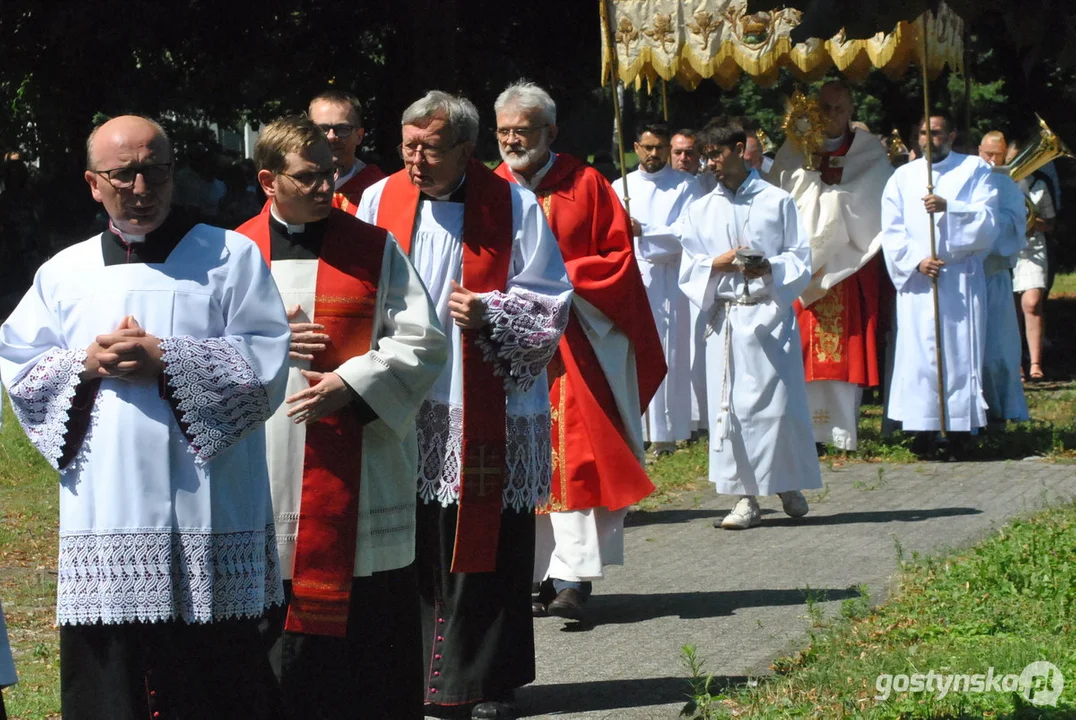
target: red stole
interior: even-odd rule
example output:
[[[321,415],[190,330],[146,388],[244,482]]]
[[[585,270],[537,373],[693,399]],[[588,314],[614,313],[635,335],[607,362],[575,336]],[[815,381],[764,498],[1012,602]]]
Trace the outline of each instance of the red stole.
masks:
[[[290,603],[285,628],[290,632],[345,637],[355,559],[361,473],[363,428],[348,407],[327,418],[307,426],[298,529]],[[333,372],[340,364],[371,351],[377,291],[387,236],[386,232],[333,209],[322,243],[318,261],[313,322],[323,324],[332,341],[324,352],[316,353],[310,369],[324,373]],[[269,213],[267,209],[237,230],[255,241],[267,263],[271,263]]]
[[[830,289],[827,294],[805,309],[799,300],[795,306],[800,333],[806,380],[839,380],[867,387],[879,385],[876,339],[876,329],[878,314],[880,261],[875,257],[858,271]],[[847,156],[855,135],[849,131],[838,150],[822,153],[819,168],[822,181],[829,186],[839,184],[843,176],[844,163],[835,163],[830,159]]]
[[[485,362],[475,339],[476,331],[462,331],[463,415],[461,487],[452,567],[451,572],[491,572],[496,569],[505,474],[506,419],[506,393],[503,379],[495,376],[492,364]],[[510,267],[513,242],[511,187],[478,161],[472,160],[467,169],[463,232],[462,286],[476,293],[505,290]],[[390,176],[382,192],[377,215],[379,225],[392,233],[409,256],[419,201],[419,190],[403,170]]]
[[[599,309],[631,342],[636,355],[640,401],[647,405],[666,374],[666,363],[631,242],[630,220],[609,184],[595,171],[570,155],[560,153],[536,191],[545,216],[555,235],[576,294]],[[654,486],[631,449],[616,400],[593,347],[574,311],[549,369],[553,451],[554,455],[550,512],[603,507],[613,510],[630,505],[652,493]],[[507,180],[512,178],[504,163],[495,171]]]
[[[333,207],[340,209],[352,215],[357,215],[362,194],[366,189],[386,177],[379,167],[368,163],[335,192],[333,200]]]

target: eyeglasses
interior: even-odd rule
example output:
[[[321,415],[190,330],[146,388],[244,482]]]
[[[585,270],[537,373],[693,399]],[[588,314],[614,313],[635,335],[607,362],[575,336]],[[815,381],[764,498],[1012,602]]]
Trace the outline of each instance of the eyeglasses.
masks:
[[[352,124],[344,124],[319,124],[318,126],[327,136],[331,130],[337,138],[343,139],[347,139],[356,128]]]
[[[160,185],[165,183],[170,179],[172,163],[158,163],[160,164],[134,165],[106,170],[93,170],[94,173],[104,176],[111,186],[118,190],[126,190],[134,186],[137,176],[141,174],[146,185]]]
[[[527,127],[503,128],[496,128],[495,133],[498,138],[503,140],[515,136],[521,138],[527,138],[548,127],[548,123],[539,126]]]
[[[334,168],[333,170],[315,171],[292,174],[283,172],[278,173],[291,179],[302,189],[309,191],[321,186],[324,182],[328,181],[331,185],[334,181],[336,172]]]
[[[700,154],[701,158],[706,161],[715,161],[719,159],[724,155],[728,148],[724,147],[720,147],[716,148],[709,148]]]
[[[421,155],[429,165],[436,164],[442,161],[451,150],[466,142],[465,140],[460,140],[450,146],[444,148],[421,144],[407,145],[402,144],[397,146],[397,150],[400,157],[405,160],[415,161]]]
[[[648,154],[654,154],[663,149],[667,148],[667,145],[645,145],[636,143],[636,147]]]

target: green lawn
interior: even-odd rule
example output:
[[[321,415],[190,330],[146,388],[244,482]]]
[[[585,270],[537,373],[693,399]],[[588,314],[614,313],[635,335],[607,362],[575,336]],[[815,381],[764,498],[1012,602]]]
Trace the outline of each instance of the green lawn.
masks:
[[[815,613],[809,649],[774,663],[774,676],[751,686],[703,693],[705,661],[696,681],[698,718],[855,718],[912,720],[999,717],[1056,719],[1076,717],[1076,517],[1076,505],[1067,504],[1014,521],[974,548],[947,557],[905,562],[897,592],[884,606],[871,610],[869,598],[845,599],[839,619],[828,621]],[[1037,661],[1051,662],[1068,682],[1055,706],[1030,704],[1011,684],[990,688],[985,678],[930,679],[930,675],[1020,675],[1026,666]],[[908,692],[916,674],[927,691]]]

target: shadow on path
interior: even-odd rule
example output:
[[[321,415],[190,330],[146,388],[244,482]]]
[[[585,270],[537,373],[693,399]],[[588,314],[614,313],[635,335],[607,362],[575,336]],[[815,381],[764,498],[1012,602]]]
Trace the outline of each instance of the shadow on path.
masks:
[[[623,680],[609,680],[523,687],[517,691],[517,700],[526,717],[545,715],[610,711],[610,718],[615,717],[611,711],[626,708],[644,708],[648,706],[678,703],[684,705],[688,702],[691,689],[689,679],[685,677],[651,678]],[[745,684],[749,678],[716,676],[711,683],[711,692],[716,693],[731,686]]]
[[[595,594],[588,603],[586,624],[570,623],[564,627],[566,631],[584,631],[600,625],[637,623],[663,617],[677,617],[683,619],[703,619],[730,615],[743,608],[802,605],[806,603],[807,591],[802,589],[759,589],[745,590],[628,594]],[[855,588],[832,589],[812,588],[809,594],[820,601],[840,600],[861,596]]]
[[[967,507],[947,507],[945,508],[867,511],[834,513],[829,515],[817,514],[817,509],[812,509],[812,514],[796,519],[785,516],[778,510],[762,509],[762,515],[767,518],[763,526],[793,526],[828,525],[862,523],[916,522],[945,517],[982,514],[982,509]],[[652,511],[639,511],[629,514],[625,521],[625,527],[635,527],[653,525],[685,523],[700,519],[718,519],[729,513],[728,509],[671,509]]]

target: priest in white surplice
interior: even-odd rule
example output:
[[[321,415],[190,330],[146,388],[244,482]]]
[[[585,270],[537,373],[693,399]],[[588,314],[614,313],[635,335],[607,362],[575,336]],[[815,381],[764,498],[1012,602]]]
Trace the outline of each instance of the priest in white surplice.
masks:
[[[997,232],[998,200],[987,163],[980,158],[951,152],[955,135],[949,118],[933,114],[920,128],[920,146],[931,141],[933,149],[934,194],[927,194],[926,160],[920,158],[897,169],[885,187],[882,203],[883,248],[887,269],[897,291],[897,331],[894,370],[889,393],[889,418],[902,422],[904,431],[931,433],[941,430],[937,378],[932,278],[938,278],[940,312],[943,331],[943,362],[948,430],[962,434],[952,436],[950,450],[959,458],[970,430],[986,425],[986,403],[983,395],[982,366],[984,353],[986,292],[982,261],[992,248]],[[931,211],[936,228],[937,260],[931,259],[929,228]],[[916,449],[921,453],[930,452],[931,435],[922,434]]]
[[[294,115],[263,127],[253,153],[259,181],[271,205],[237,230],[255,241],[269,265],[292,319],[292,348],[286,402],[268,422],[266,431],[275,519],[287,600],[286,613],[273,613],[262,629],[290,717],[333,718],[351,716],[421,720],[421,637],[417,572],[414,564],[415,474],[419,458],[413,417],[446,362],[446,342],[422,282],[390,234],[333,206],[333,153],[323,131],[307,117]]]
[[[691,431],[691,349],[692,321],[689,303],[677,283],[681,247],[675,224],[689,203],[701,193],[694,176],[671,168],[670,163],[670,133],[665,123],[649,123],[641,126],[636,135],[635,150],[641,160],[638,169],[627,175],[628,193],[636,255],[665,354],[668,373],[649,406],[644,425],[645,438],[657,453],[672,452],[677,441],[690,439]],[[619,179],[612,184],[623,203],[623,181]]]
[[[91,135],[86,181],[111,218],[109,229],[61,252],[38,269],[34,284],[0,330],[0,371],[14,410],[31,441],[59,473],[60,500],[57,621],[60,626],[61,701],[64,718],[123,720],[152,717],[278,717],[279,694],[258,635],[257,619],[283,598],[270,499],[263,424],[283,398],[290,331],[279,294],[255,244],[237,233],[189,222],[168,208],[173,187],[171,145],[159,125],[142,117],[126,116],[107,121]]]
[[[684,251],[678,280],[686,295],[708,318],[706,358],[709,418],[709,477],[719,492],[741,496],[732,512],[719,523],[726,529],[745,529],[761,524],[758,496],[779,494],[785,513],[796,518],[809,512],[802,490],[822,487],[808,411],[805,380],[793,304],[811,279],[810,249],[791,196],[765,181],[743,161],[746,134],[740,125],[719,118],[704,128],[701,143],[720,183],[713,192],[692,204],[680,224]],[[738,266],[735,252],[743,247],[764,252],[765,262],[757,269]]]
[[[535,677],[533,623],[530,596],[535,534],[534,508],[548,502],[552,468],[549,391],[545,372],[568,322],[572,289],[556,240],[533,193],[499,177],[472,157],[479,128],[478,112],[469,100],[433,90],[403,112],[401,154],[406,168],[364,192],[358,217],[388,229],[408,253],[431,296],[441,323],[450,337],[449,361],[416,417],[420,455],[416,548],[423,619],[425,702],[433,706],[472,706],[476,717],[513,717],[512,692]]]
[[[806,171],[803,150],[790,139],[778,151],[768,178],[793,196],[811,246],[813,279],[796,306],[815,441],[852,452],[857,448],[857,428],[863,389],[880,384],[876,331],[879,313],[881,261],[876,258],[881,248],[881,195],[893,170],[883,147],[873,135],[861,129],[853,130],[849,123],[854,111],[850,90],[835,80],[821,86],[817,99],[826,124],[823,145],[814,158],[816,170]]]
[[[1016,309],[1013,301],[1012,268],[1016,265],[1019,254],[1027,245],[1026,231],[1027,209],[1021,189],[1006,173],[994,172],[990,178],[997,188],[999,208],[997,236],[990,254],[983,260],[986,285],[986,316],[991,319],[986,324],[986,338],[983,365],[983,391],[988,407],[987,413],[989,421],[1004,424],[1005,420],[1024,421],[1030,419],[1021,377],[1021,339]],[[1008,147],[1004,134],[999,131],[991,131],[984,135],[979,146],[978,156],[993,167],[1005,165]]]

